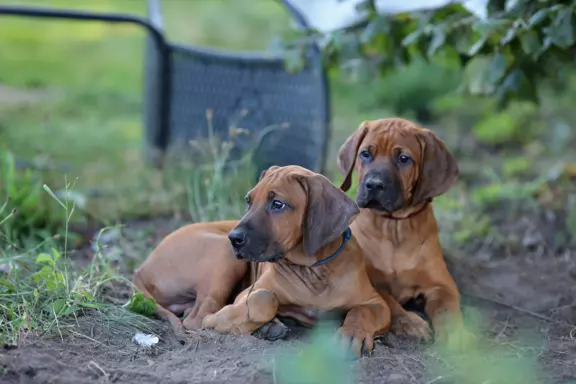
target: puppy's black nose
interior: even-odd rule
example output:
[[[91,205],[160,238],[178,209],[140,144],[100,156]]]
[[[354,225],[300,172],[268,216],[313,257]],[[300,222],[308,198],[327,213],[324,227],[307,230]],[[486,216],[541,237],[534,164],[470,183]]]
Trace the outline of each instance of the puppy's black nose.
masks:
[[[384,188],[384,182],[378,179],[374,178],[368,178],[365,182],[365,186],[367,190],[372,191],[376,191],[383,190]]]
[[[228,237],[231,243],[234,248],[239,249],[243,247],[245,245],[246,241],[246,236],[244,232],[236,229],[237,230],[233,230],[229,233]]]

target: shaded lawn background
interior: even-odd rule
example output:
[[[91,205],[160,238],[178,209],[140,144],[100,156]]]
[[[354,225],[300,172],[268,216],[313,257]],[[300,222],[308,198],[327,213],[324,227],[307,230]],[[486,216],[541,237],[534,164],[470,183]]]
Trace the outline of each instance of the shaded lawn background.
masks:
[[[5,103],[2,107],[0,126],[2,140],[19,158],[36,159],[43,164],[68,164],[71,168],[70,175],[79,176],[78,189],[95,188],[122,191],[113,198],[118,204],[106,202],[111,212],[99,212],[105,217],[118,212],[120,217],[138,210],[145,204],[167,208],[171,196],[162,197],[163,191],[155,195],[159,181],[154,173],[144,172],[142,161],[142,93],[144,38],[143,29],[134,26],[62,21],[41,21],[30,19],[3,18],[0,24],[2,59],[0,63],[0,81],[3,85],[4,99],[11,99],[9,87],[28,90],[43,97],[43,101],[27,105],[26,100]],[[226,4],[228,15],[222,18],[221,12],[224,2],[216,0],[195,2],[165,1],[164,12],[169,38],[185,43],[207,45],[230,49],[265,49],[268,38],[287,26],[287,19],[278,6],[271,2],[263,2],[257,7],[250,7],[251,2],[241,1]],[[16,2],[111,12],[125,12],[145,16],[145,2],[132,0],[122,1],[54,1]],[[62,184],[61,172],[57,172],[55,182]],[[269,23],[270,14],[279,21]]]
[[[34,160],[44,168],[64,164],[72,168],[66,172],[71,177],[78,177],[77,190],[96,188],[112,191],[112,197],[96,208],[99,218],[114,218],[179,209],[174,201],[184,192],[181,188],[166,189],[166,181],[153,171],[145,170],[142,160],[142,125],[141,121],[144,35],[142,30],[133,26],[67,21],[44,21],[3,17],[0,26],[0,101],[0,136],[2,143],[20,159]],[[570,126],[573,116],[571,87],[545,99],[541,111],[527,103],[516,103],[502,113],[494,114],[494,103],[486,99],[476,100],[453,92],[463,74],[437,65],[417,64],[401,73],[380,80],[361,83],[332,74],[333,135],[328,163],[330,175],[336,179],[340,177],[335,167],[335,150],[363,119],[397,115],[424,120],[424,124],[438,129],[461,163],[465,187],[474,187],[471,196],[480,207],[503,197],[531,195],[533,191],[524,187],[560,160],[570,163],[575,152],[567,150],[573,142],[574,134]],[[168,38],[186,44],[195,44],[233,50],[266,50],[274,38],[289,30],[288,14],[277,4],[268,0],[227,2],[223,0],[185,2],[176,0],[162,2]],[[1,0],[2,4],[35,4],[103,11],[117,11],[145,15],[145,3],[137,0],[113,1],[14,1]],[[54,187],[62,186],[62,168],[45,175]],[[456,238],[467,241],[470,231],[484,233],[489,227],[462,230]],[[439,199],[452,208],[455,199]],[[574,213],[568,222],[576,222]]]
[[[143,166],[142,94],[144,33],[139,27],[96,23],[0,17],[0,141],[3,165],[0,181],[0,206],[9,194],[20,211],[10,223],[11,243],[3,248],[2,256],[7,257],[37,245],[40,239],[64,230],[61,208],[40,187],[45,182],[55,191],[65,187],[63,172],[75,184],[77,211],[72,219],[81,223],[91,217],[106,223],[124,222],[134,217],[178,214],[186,219],[201,205],[190,196],[189,178],[179,173],[160,174]],[[552,255],[573,252],[576,232],[576,193],[573,182],[576,172],[576,161],[573,99],[576,95],[576,77],[561,90],[554,90],[544,85],[544,97],[540,108],[528,103],[514,103],[504,111],[497,112],[493,100],[462,96],[455,91],[464,73],[435,64],[417,63],[403,71],[378,80],[351,79],[332,72],[333,127],[328,174],[336,183],[341,180],[335,161],[336,149],[362,120],[398,115],[421,121],[426,126],[438,131],[459,160],[462,172],[461,180],[450,192],[436,201],[435,208],[441,229],[443,245],[452,256],[486,252],[507,254],[524,252],[528,248],[541,247]],[[274,39],[289,30],[288,14],[277,4],[268,0],[163,0],[164,23],[170,40],[231,50],[266,50]],[[19,1],[0,0],[0,4],[32,4],[145,15],[145,2],[136,0],[105,0],[78,2],[73,0]],[[224,180],[219,184],[205,182],[218,193],[225,190],[236,204],[225,216],[238,218],[244,210],[242,198],[250,181]],[[539,238],[527,238],[525,229],[510,225],[526,219],[540,223],[543,217],[551,214],[556,216],[555,225],[538,229]],[[7,154],[13,154],[18,161],[27,161],[31,168],[11,167]],[[89,197],[81,193],[94,188],[106,191],[103,197]],[[71,239],[80,241],[80,236],[69,235]]]
[[[99,218],[124,218],[128,215],[178,210],[185,187],[178,187],[178,178],[169,181],[144,167],[142,160],[142,94],[144,34],[140,27],[69,21],[44,21],[3,17],[0,26],[0,101],[0,140],[22,160],[33,160],[44,168],[55,169],[44,175],[54,187],[63,187],[61,164],[69,166],[68,177],[79,177],[75,188],[80,191],[96,187],[111,193],[106,199],[91,199],[88,204]],[[488,203],[499,202],[501,198],[534,197],[535,190],[543,186],[531,183],[561,161],[570,165],[575,152],[567,150],[573,142],[574,134],[570,124],[573,118],[570,86],[563,92],[549,91],[541,109],[526,103],[516,103],[501,113],[496,113],[492,100],[464,97],[454,92],[463,74],[450,68],[418,63],[402,72],[376,81],[355,81],[332,73],[333,131],[328,173],[336,181],[340,176],[335,165],[335,150],[362,120],[397,115],[419,119],[425,125],[438,130],[460,161],[463,175],[461,187],[472,188],[470,196],[480,212]],[[173,41],[232,50],[266,50],[273,40],[289,30],[288,14],[277,4],[268,0],[227,2],[223,0],[184,2],[176,0],[162,2],[167,35]],[[2,4],[35,4],[101,11],[116,11],[145,15],[145,3],[137,0],[113,1],[13,1],[1,0]],[[485,235],[490,227],[473,218],[471,228],[460,228],[454,237],[463,242],[474,234]],[[458,187],[439,203],[453,209],[458,203]],[[567,213],[566,223],[576,223],[576,214]],[[556,193],[547,189],[542,194]]]

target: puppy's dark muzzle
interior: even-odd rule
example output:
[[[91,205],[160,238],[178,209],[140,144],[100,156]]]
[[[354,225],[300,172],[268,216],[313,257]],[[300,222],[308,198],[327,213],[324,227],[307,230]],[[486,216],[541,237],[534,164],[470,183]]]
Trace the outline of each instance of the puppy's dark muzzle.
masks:
[[[284,256],[280,249],[270,248],[270,243],[267,236],[262,236],[262,234],[255,231],[248,225],[246,226],[238,226],[231,231],[228,235],[228,238],[231,244],[234,255],[238,260],[245,260],[255,262],[274,262],[279,260]]]
[[[357,201],[358,205],[362,208],[370,208],[392,212],[403,207],[404,203],[403,199],[401,182],[388,172],[371,172],[366,174],[360,185]]]
[[[245,246],[247,242],[247,234],[243,230],[235,228],[228,234],[228,238],[232,246],[234,254],[237,259],[244,259],[244,255],[242,251]]]
[[[376,193],[380,193],[384,191],[386,187],[386,184],[381,180],[375,177],[370,177],[365,180],[364,184],[367,191],[374,194]]]

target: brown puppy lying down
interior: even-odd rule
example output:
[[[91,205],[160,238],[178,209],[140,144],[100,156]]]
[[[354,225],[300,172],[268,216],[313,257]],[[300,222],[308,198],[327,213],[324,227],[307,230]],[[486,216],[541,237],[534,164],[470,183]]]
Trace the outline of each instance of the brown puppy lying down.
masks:
[[[463,331],[459,292],[455,283],[446,267],[438,235],[438,228],[431,203],[433,198],[446,192],[457,179],[459,172],[457,163],[444,144],[434,133],[406,120],[397,118],[363,122],[355,133],[351,135],[339,150],[339,165],[346,178],[341,187],[345,192],[350,188],[352,175],[355,169],[359,176],[357,200],[361,213],[351,226],[364,252],[371,281],[378,291],[383,294],[391,308],[393,322],[405,318],[406,312],[396,301],[403,304],[413,299],[424,299],[424,312],[431,321],[438,339],[448,341],[450,345],[460,346],[470,335]],[[389,300],[389,292],[396,300]]]
[[[245,334],[253,332],[275,319],[277,315],[292,316],[301,321],[307,322],[306,312],[339,310],[345,313],[344,321],[339,333],[352,347],[356,355],[373,350],[373,336],[386,332],[390,324],[390,312],[387,304],[369,282],[361,249],[348,228],[359,211],[355,203],[323,176],[297,166],[279,167],[273,166],[262,174],[256,187],[247,194],[248,210],[240,222],[199,223],[183,227],[166,238],[135,273],[134,284],[143,292],[157,301],[157,314],[170,321],[177,331],[199,327],[212,328],[220,332],[238,331]],[[243,278],[247,275],[247,263],[235,259],[243,259],[253,263],[261,263],[253,287],[247,287]],[[235,299],[234,288],[246,287]],[[176,315],[182,313],[187,317],[182,324]],[[232,299],[234,303],[224,307]]]

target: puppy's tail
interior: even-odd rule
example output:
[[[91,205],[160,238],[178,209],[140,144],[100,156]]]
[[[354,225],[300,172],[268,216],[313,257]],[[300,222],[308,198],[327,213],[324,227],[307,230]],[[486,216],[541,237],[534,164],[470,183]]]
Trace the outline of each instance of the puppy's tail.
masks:
[[[185,333],[183,324],[181,320],[173,313],[156,302],[156,313],[161,319],[169,322],[174,332],[176,338],[179,343],[184,344],[185,338]],[[139,269],[134,272],[133,283],[137,289],[142,292],[144,296],[156,300],[150,293],[147,288],[143,277]]]

